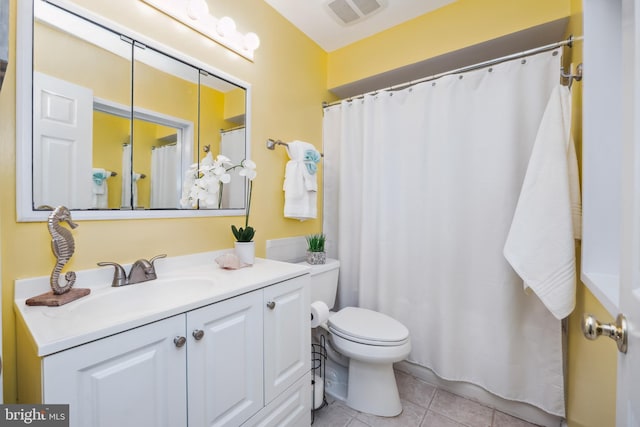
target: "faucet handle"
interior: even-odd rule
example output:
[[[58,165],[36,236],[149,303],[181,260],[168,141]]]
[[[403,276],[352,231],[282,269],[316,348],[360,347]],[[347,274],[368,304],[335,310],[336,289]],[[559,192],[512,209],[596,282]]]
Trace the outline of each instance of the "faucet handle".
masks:
[[[114,276],[112,282],[112,287],[117,287],[126,285],[127,283],[126,273],[124,269],[120,264],[113,262],[98,262],[97,265],[100,266],[107,266],[111,265],[115,267]]]
[[[152,267],[155,261],[155,260],[167,257],[167,255],[165,254],[162,254],[155,256],[150,259],[149,261]]]

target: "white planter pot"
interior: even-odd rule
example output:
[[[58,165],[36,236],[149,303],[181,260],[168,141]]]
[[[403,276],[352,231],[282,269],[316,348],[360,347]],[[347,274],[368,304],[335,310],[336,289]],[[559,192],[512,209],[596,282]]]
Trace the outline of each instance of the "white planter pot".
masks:
[[[251,241],[252,242],[239,242],[235,241],[235,252],[241,262],[249,265],[253,265],[255,258],[255,242]]]

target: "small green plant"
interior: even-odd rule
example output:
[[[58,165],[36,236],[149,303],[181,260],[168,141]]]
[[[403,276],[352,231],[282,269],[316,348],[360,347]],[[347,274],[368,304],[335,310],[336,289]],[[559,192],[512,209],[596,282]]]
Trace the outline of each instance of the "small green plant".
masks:
[[[245,228],[241,227],[238,229],[234,224],[231,227],[234,236],[238,242],[251,242],[255,234],[254,228],[250,226],[246,226]]]
[[[325,248],[326,236],[322,233],[314,234],[306,236],[307,244],[308,242],[308,250],[311,252],[324,252]]]

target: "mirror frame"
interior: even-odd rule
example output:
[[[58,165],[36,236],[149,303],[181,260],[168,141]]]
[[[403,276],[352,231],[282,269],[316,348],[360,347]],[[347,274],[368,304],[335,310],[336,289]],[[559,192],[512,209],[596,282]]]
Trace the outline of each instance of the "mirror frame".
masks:
[[[17,1],[16,82],[16,210],[18,222],[46,222],[51,212],[47,210],[41,211],[33,209],[33,96],[32,90],[33,80],[33,0]],[[227,81],[245,90],[245,146],[246,158],[250,160],[251,96],[251,85],[212,66],[178,51],[141,34],[64,0],[46,0],[50,3],[139,42]],[[72,210],[73,220],[109,220],[208,217],[245,215],[246,207],[238,209],[164,209],[142,210]]]

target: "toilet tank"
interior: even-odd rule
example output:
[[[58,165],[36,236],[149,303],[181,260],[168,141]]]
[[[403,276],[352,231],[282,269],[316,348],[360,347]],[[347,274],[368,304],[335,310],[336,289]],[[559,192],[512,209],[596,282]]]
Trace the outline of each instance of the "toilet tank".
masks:
[[[318,301],[322,301],[331,309],[334,307],[336,298],[339,272],[339,267],[340,265],[338,260],[326,258],[326,264],[312,265],[305,262],[300,263],[300,264],[311,267],[311,275],[310,298],[311,302]]]

